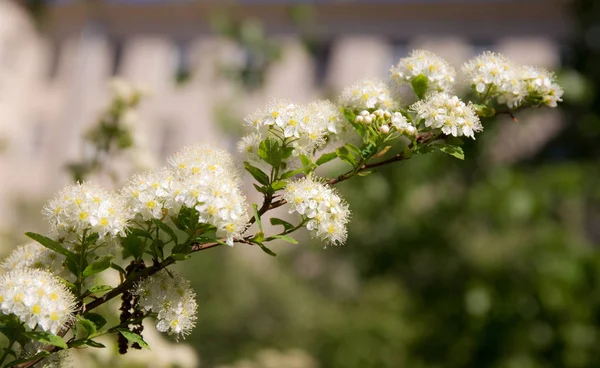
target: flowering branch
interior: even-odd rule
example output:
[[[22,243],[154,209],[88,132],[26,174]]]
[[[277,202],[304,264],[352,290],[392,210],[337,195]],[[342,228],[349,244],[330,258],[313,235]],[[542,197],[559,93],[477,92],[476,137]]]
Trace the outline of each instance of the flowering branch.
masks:
[[[83,347],[103,347],[93,338],[110,333],[118,335],[119,351],[124,354],[130,348],[146,348],[141,321],[146,318],[156,318],[158,330],[182,339],[195,327],[197,306],[194,292],[187,281],[168,269],[173,264],[184,261],[193,253],[223,245],[232,246],[236,243],[255,245],[269,255],[276,254],[264,244],[277,239],[297,244],[292,234],[303,227],[326,245],[340,245],[346,242],[350,208],[333,186],[354,177],[369,175],[374,169],[411,158],[415,155],[439,152],[464,160],[461,138],[472,138],[483,129],[482,119],[506,113],[514,119],[515,110],[544,105],[555,107],[563,93],[551,74],[541,69],[517,65],[500,55],[485,53],[464,65],[463,70],[479,102],[465,102],[451,93],[457,73],[446,61],[427,51],[416,51],[391,68],[390,82],[368,80],[355,84],[343,91],[338,104],[320,100],[301,107],[287,100],[277,100],[247,118],[246,122],[254,131],[243,138],[237,147],[244,156],[244,168],[253,177],[255,189],[263,195],[263,202],[249,213],[236,163],[228,152],[203,146],[188,147],[171,158],[168,167],[136,176],[119,192],[109,192],[90,183],[73,185],[64,189],[43,208],[51,230],[47,235],[27,233],[34,241],[19,248],[1,265],[6,271],[0,283],[0,322],[7,327],[0,329],[10,340],[0,357],[0,364],[13,355],[11,366],[30,367],[59,351]],[[296,224],[274,217],[269,218],[270,224],[284,227],[273,235],[266,235],[262,224],[268,211],[284,206],[300,217]],[[92,310],[121,295],[120,324],[105,329],[106,320]],[[330,180],[319,177],[315,171],[333,159],[351,168]],[[120,271],[121,281],[116,287],[100,284],[97,277],[110,268]],[[407,105],[398,97],[401,90],[412,93],[417,102]],[[27,348],[33,340],[46,346],[31,353]],[[114,259],[119,252],[128,264],[119,265]],[[13,344],[21,347],[20,353],[14,350]],[[257,231],[248,231],[255,224]]]

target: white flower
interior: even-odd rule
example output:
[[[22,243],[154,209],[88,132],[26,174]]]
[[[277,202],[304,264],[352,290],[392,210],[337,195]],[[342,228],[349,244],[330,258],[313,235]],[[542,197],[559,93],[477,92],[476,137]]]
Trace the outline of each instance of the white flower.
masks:
[[[350,212],[347,203],[343,201],[334,189],[312,177],[306,177],[289,183],[285,189],[283,197],[290,205],[290,213],[297,212],[307,221],[306,226],[309,231],[328,244],[340,245],[345,242],[347,235],[346,225],[349,220]]]
[[[232,158],[226,151],[200,146],[187,148],[173,157],[170,161],[176,171],[177,188],[174,192],[174,201],[189,208],[195,208],[199,213],[199,222],[211,224],[217,228],[217,235],[226,237],[226,243],[231,246],[235,238],[240,236],[245,229],[248,219],[246,199],[240,188],[242,184]]]
[[[483,95],[488,94],[494,94],[501,90],[503,86],[508,86],[512,84],[511,81],[517,80],[517,67],[507,58],[500,54],[487,51],[464,64],[463,70],[467,77],[469,82],[479,94]]]
[[[46,270],[65,279],[73,278],[74,277],[63,265],[66,257],[47,248],[35,242],[31,242],[20,246],[13,251],[4,261],[0,266],[1,269],[8,271],[24,268],[33,268]]]
[[[146,88],[132,84],[123,79],[119,78],[113,78],[110,82],[110,87],[114,96],[118,99],[128,104],[135,103],[141,96],[149,94],[147,93]]]
[[[342,118],[341,113],[334,105],[327,101],[318,101],[305,106],[293,104],[287,100],[273,101],[264,111],[258,111],[246,119],[247,123],[257,128],[258,133],[245,136],[238,145],[239,150],[246,154],[250,163],[255,158],[254,165],[260,167],[265,165],[258,165],[256,161],[260,161],[254,153],[261,140],[269,137],[277,139],[289,147],[293,148],[292,157],[285,162],[290,168],[301,154],[312,156],[316,150],[323,147],[328,141],[328,137],[337,133],[342,127]]]
[[[257,132],[253,132],[241,138],[237,145],[238,150],[243,156],[244,161],[248,162],[252,165],[266,172],[270,171],[270,166],[258,156],[258,150],[260,144],[264,138],[261,133]]]
[[[454,69],[447,61],[431,52],[423,50],[415,50],[411,52],[410,56],[399,60],[398,64],[390,69],[392,80],[400,85],[412,82],[416,77],[422,75],[428,78],[428,91],[437,92],[450,92],[455,82],[456,73]]]
[[[437,93],[428,96],[425,100],[421,100],[411,106],[411,110],[416,112],[418,120],[423,120],[425,126],[437,129],[441,129],[444,134],[456,136],[466,136],[474,139],[474,133],[482,131],[483,128],[474,108],[471,104],[467,105],[456,96],[452,96],[445,93]]]
[[[132,294],[139,295],[139,306],[145,310],[154,312],[158,314],[158,321],[156,326],[159,331],[174,334],[177,338],[184,337],[189,334],[194,327],[196,322],[197,304],[195,299],[196,295],[190,285],[189,281],[170,271],[164,269],[137,284]]]
[[[412,124],[408,122],[406,117],[402,113],[398,112],[393,112],[391,115],[391,124],[398,132],[403,133],[407,133],[413,136],[417,129]]]
[[[317,126],[324,130],[326,129],[328,133],[334,136],[341,133],[347,126],[346,121],[338,106],[327,100],[319,100],[310,103],[307,107],[308,113],[313,117],[313,121],[316,122]]]
[[[541,68],[517,65],[502,55],[489,52],[484,52],[483,54],[465,64],[463,69],[472,85],[479,94],[488,98],[497,98],[498,103],[505,104],[510,108],[516,108],[527,102],[534,105],[541,104],[556,108],[558,102],[562,101],[563,89],[556,83],[554,75]]]
[[[377,109],[390,110],[397,106],[397,102],[392,98],[392,94],[387,83],[374,79],[368,79],[356,83],[345,89],[340,96],[340,105],[346,108],[354,110]]]
[[[173,173],[169,170],[164,168],[159,170],[135,176],[130,182],[128,186],[121,191],[121,195],[126,205],[126,209],[131,212],[132,217],[139,216],[145,221],[153,218],[158,219],[163,218],[168,210],[174,207],[174,201],[170,200],[175,196],[175,182]]]
[[[67,186],[45,206],[43,211],[50,224],[51,235],[58,239],[65,239],[70,238],[74,235],[82,235],[85,230],[91,233],[98,233],[100,239],[110,236],[124,235],[124,230],[128,221],[123,202],[115,195],[91,183],[83,183]]]
[[[57,334],[68,322],[72,321],[76,306],[76,299],[59,278],[47,271],[29,268],[21,268],[10,271],[0,278],[0,308],[3,314],[14,314],[32,330],[38,325],[45,331]]]
[[[521,74],[521,78],[523,81],[529,97],[535,100],[541,100],[542,103],[550,107],[556,107],[558,102],[562,101],[562,96],[564,92],[560,85],[555,82],[556,78],[553,74],[542,68],[530,67],[527,66],[522,68]]]
[[[168,161],[175,171],[176,175],[182,178],[190,176],[225,176],[230,177],[238,175],[234,160],[230,154],[223,150],[214,148],[204,145],[195,145],[186,147],[171,157]]]

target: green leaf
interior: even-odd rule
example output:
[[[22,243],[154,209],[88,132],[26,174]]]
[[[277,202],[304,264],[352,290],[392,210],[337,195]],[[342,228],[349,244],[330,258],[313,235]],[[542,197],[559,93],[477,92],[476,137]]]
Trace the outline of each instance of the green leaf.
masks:
[[[272,237],[276,239],[280,239],[293,244],[298,244],[298,241],[292,237],[287,235],[276,235]]]
[[[101,315],[97,313],[87,312],[82,316],[86,319],[92,322],[93,322],[97,329],[99,329],[103,327],[107,322],[105,318]]]
[[[317,159],[316,164],[319,166],[324,164],[338,157],[337,153],[336,152],[332,152],[330,153],[326,153],[322,155]]]
[[[349,150],[348,151],[354,152],[356,155],[360,155],[361,154],[361,150],[356,146],[351,143],[347,143],[343,146],[345,147]]]
[[[476,110],[478,116],[483,117],[492,117],[496,115],[495,109],[491,107],[485,106],[487,105],[478,104],[474,104],[474,106]]]
[[[288,171],[282,174],[281,174],[280,178],[283,179],[287,179],[296,175],[300,174],[304,172],[304,169],[302,168],[300,169],[299,169]]]
[[[245,169],[253,176],[255,180],[261,184],[266,186],[269,185],[270,181],[268,175],[258,168],[254,166],[247,162],[244,162]]]
[[[144,230],[137,228],[128,228],[129,233],[139,237],[144,237],[146,238],[151,239],[153,238],[151,234],[148,232]]]
[[[85,332],[85,336],[89,336],[95,334],[97,330],[95,324],[91,321],[81,317],[78,317],[78,322],[82,329]]]
[[[369,175],[373,173],[373,171],[360,171],[359,170],[358,175],[364,177]]]
[[[423,99],[428,89],[429,82],[428,77],[422,74],[420,74],[420,75],[413,79],[411,83],[412,88],[415,93],[419,99]]]
[[[377,151],[378,145],[372,142],[369,142],[363,149],[360,153],[361,157],[367,159],[373,156]]]
[[[258,227],[261,232],[263,231],[262,222],[260,216],[260,215],[258,212],[258,206],[257,204],[253,204],[252,206],[254,211],[254,216],[256,224],[257,222]]]
[[[89,288],[88,291],[93,294],[94,293],[100,293],[109,291],[113,289],[114,288],[108,285],[96,285]]]
[[[173,255],[172,253],[170,257],[177,261],[182,261],[188,258],[189,256],[186,254],[178,253],[174,253]]]
[[[49,238],[39,234],[31,232],[26,232],[25,235],[39,243],[47,248],[52,250],[58,253],[66,256],[71,258],[75,258],[74,254],[65,248],[59,243]]]
[[[79,267],[76,259],[74,258],[66,258],[65,263],[65,264],[67,268],[73,275],[78,276],[79,271]]]
[[[172,255],[177,254],[181,254],[185,255],[189,253],[191,250],[191,245],[186,243],[182,243],[175,246],[171,251]],[[204,243],[212,241],[212,238],[201,237],[197,237],[192,240],[193,243]]]
[[[312,164],[312,161],[308,156],[304,155],[300,155],[300,160],[301,162],[303,167],[306,167]]]
[[[132,255],[133,257],[137,259],[141,258],[144,252],[146,245],[144,240],[140,239],[139,235],[132,232],[125,237],[120,237],[120,242],[125,251]]]
[[[38,331],[29,331],[22,334],[31,339],[38,341],[42,343],[52,345],[64,349],[68,348],[66,343],[61,337],[46,332]]]
[[[98,348],[106,348],[106,346],[104,344],[94,341],[90,339],[84,341],[85,345],[87,345],[91,347]]]
[[[140,346],[149,350],[150,350],[150,348],[147,343],[143,340],[142,336],[125,329],[118,329],[118,332],[129,341],[134,343],[138,343]]]
[[[152,219],[153,223],[156,225],[169,236],[171,240],[177,243],[178,239],[176,234],[172,228],[168,225],[161,221],[157,219]]]
[[[282,225],[286,231],[294,228],[295,226],[292,224],[288,222],[278,218],[273,218],[275,217],[271,218],[270,219],[270,223],[275,226],[276,225]]]
[[[277,191],[283,189],[287,186],[288,183],[284,181],[277,181],[271,184],[271,189],[272,187],[273,191]]]
[[[283,157],[283,153],[279,143],[276,139],[269,137],[261,142],[259,145],[258,152],[259,157],[274,167],[280,167]]]
[[[266,194],[268,194],[270,189],[270,188],[262,186],[258,186],[257,184],[253,184],[256,190],[261,193]]]
[[[256,242],[257,245],[266,253],[274,257],[276,257],[276,254],[268,248],[261,243],[260,242]]]
[[[12,366],[13,367],[19,364],[25,363],[43,358],[50,356],[51,354],[48,350],[43,350],[39,352],[36,355],[16,360],[11,361],[8,366]]]
[[[442,145],[437,145],[436,147],[441,151],[455,157],[459,159],[464,160],[465,156],[464,157],[464,152],[461,147],[444,144]]]
[[[357,164],[356,158],[351,154],[347,148],[343,146],[337,149],[336,152],[337,155],[340,159],[349,164],[354,168]]]
[[[106,255],[97,259],[91,264],[84,269],[83,274],[84,278],[86,278],[97,274],[111,267],[111,260],[115,257],[112,255]]]

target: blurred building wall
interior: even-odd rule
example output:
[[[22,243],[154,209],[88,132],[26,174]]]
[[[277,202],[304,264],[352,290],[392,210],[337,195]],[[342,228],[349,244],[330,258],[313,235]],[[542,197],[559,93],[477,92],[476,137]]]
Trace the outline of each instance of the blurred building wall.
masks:
[[[306,23],[292,22],[292,1],[266,3],[246,1],[224,8],[216,2],[158,2],[132,4],[126,1],[103,2],[55,2],[50,7],[41,33],[21,8],[10,1],[0,1],[0,138],[8,142],[0,157],[0,227],[10,225],[14,220],[13,203],[15,198],[43,200],[69,180],[64,170],[64,164],[82,155],[82,136],[89,125],[93,123],[108,99],[107,81],[115,75],[145,85],[153,92],[151,98],[142,106],[140,127],[154,156],[160,161],[184,145],[196,142],[208,142],[233,150],[234,142],[215,125],[215,107],[225,101],[242,114],[261,106],[274,97],[285,97],[301,102],[313,99],[326,89],[336,94],[347,84],[365,77],[384,77],[392,64],[414,48],[423,47],[438,53],[458,66],[467,58],[484,49],[494,48],[519,61],[555,68],[560,62],[561,43],[571,30],[567,1],[525,1],[396,1],[316,2]],[[262,21],[269,35],[277,38],[283,46],[283,58],[269,70],[264,88],[231,102],[236,86],[230,81],[218,76],[219,63],[244,63],[245,51],[233,42],[213,34],[208,25],[215,12],[225,12],[235,18],[253,17]],[[324,57],[312,58],[301,42],[300,35],[316,38],[325,51]],[[174,76],[180,65],[187,65],[194,74],[190,82],[182,86],[176,84]]]

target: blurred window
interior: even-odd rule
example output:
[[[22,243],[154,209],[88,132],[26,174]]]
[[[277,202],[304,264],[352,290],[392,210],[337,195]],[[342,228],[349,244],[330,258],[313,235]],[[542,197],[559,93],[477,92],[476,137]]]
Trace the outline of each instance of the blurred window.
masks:
[[[124,40],[120,38],[111,38],[110,41],[112,52],[111,75],[114,76],[118,75],[120,72],[123,56],[125,44]]]
[[[50,80],[54,80],[57,76],[60,64],[61,55],[62,47],[62,42],[58,40],[51,41],[50,52],[48,61],[47,78]]]
[[[186,41],[179,41],[175,43],[175,67],[174,76],[176,84],[183,84],[190,80],[191,74],[191,64],[189,43]]]
[[[332,45],[332,41],[318,41],[309,46],[310,50],[314,58],[315,63],[315,67],[314,72],[315,82],[317,86],[321,87],[325,85],[327,74],[328,76],[331,55]]]

